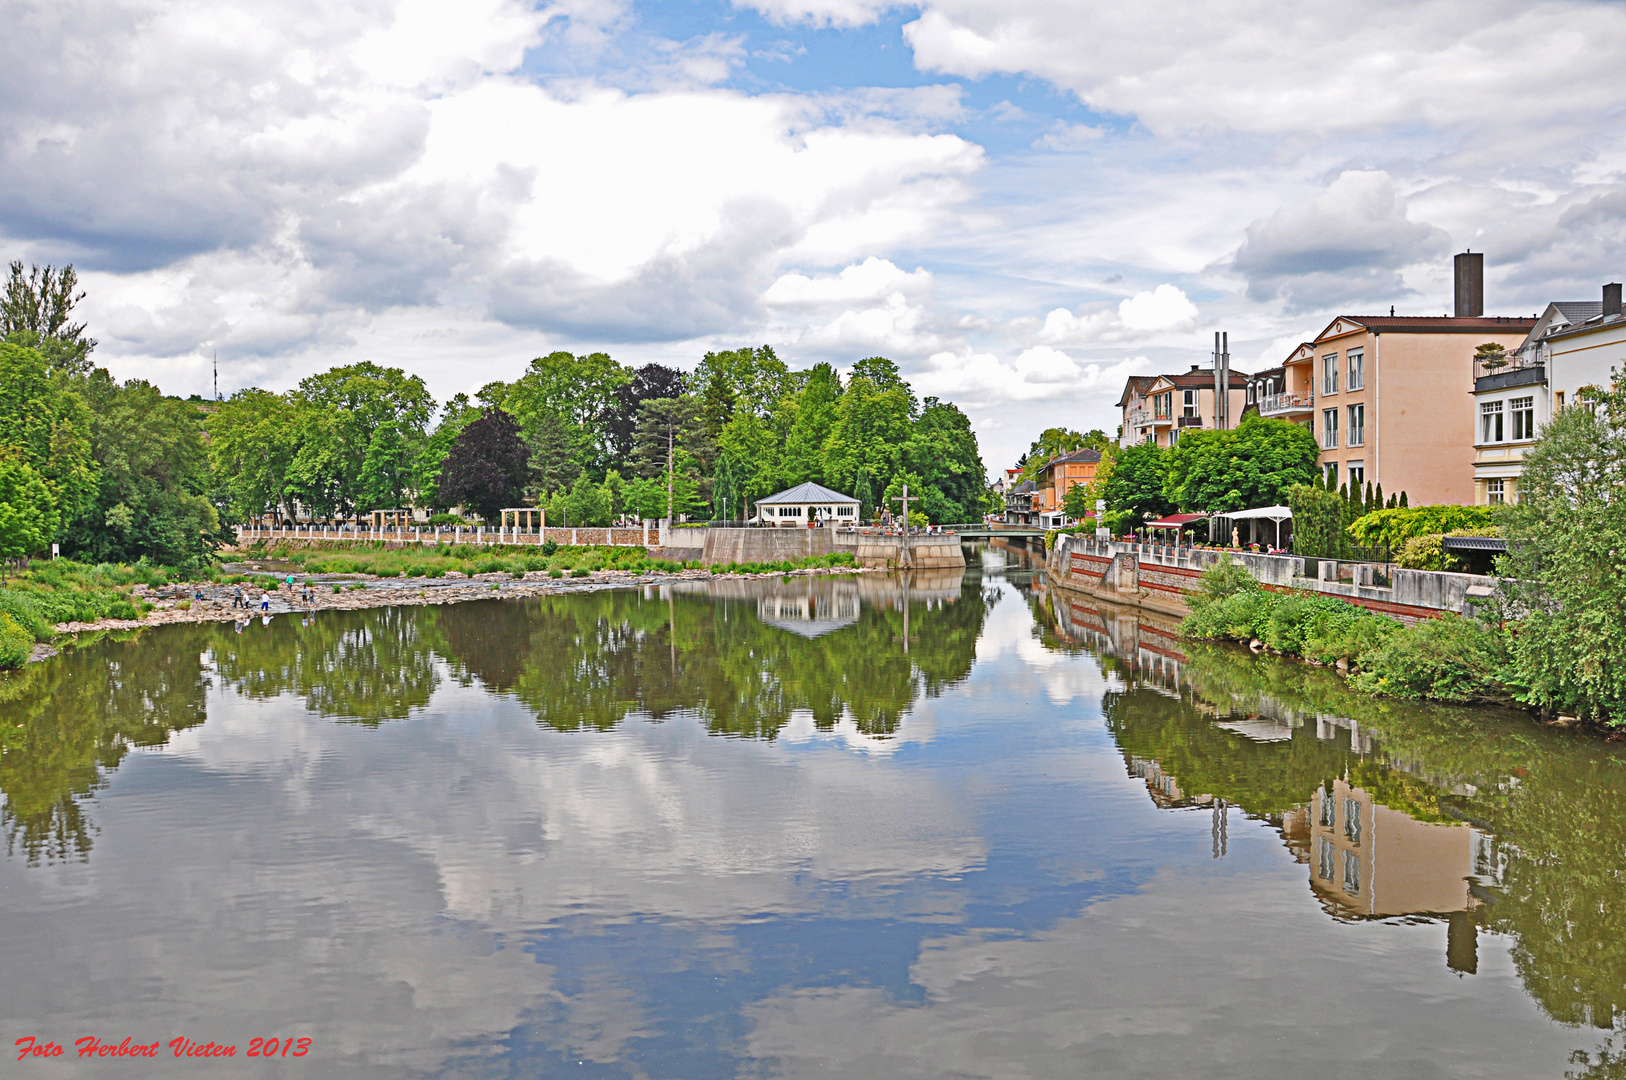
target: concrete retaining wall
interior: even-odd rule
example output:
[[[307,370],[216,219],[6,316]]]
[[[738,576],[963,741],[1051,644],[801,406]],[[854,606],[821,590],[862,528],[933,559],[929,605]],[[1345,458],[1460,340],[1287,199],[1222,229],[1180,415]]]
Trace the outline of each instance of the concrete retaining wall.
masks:
[[[835,549],[834,529],[803,529],[726,528],[706,529],[702,555],[698,556],[707,566],[734,563],[762,563],[794,560],[833,553]],[[674,530],[675,534],[688,530]]]
[[[1445,611],[1465,613],[1493,593],[1496,579],[1477,575],[1397,569],[1389,570],[1390,584],[1382,584],[1381,567],[1365,563],[1352,564],[1320,559],[1316,578],[1305,577],[1307,559],[1295,556],[1272,556],[1101,540],[1081,535],[1063,535],[1046,557],[1047,570],[1058,584],[1116,603],[1129,603],[1171,615],[1185,615],[1189,610],[1184,597],[1196,590],[1201,573],[1229,555],[1265,587],[1276,591],[1301,590],[1333,596],[1406,622],[1436,617]]]
[[[964,568],[966,562],[963,549],[957,536],[912,536],[908,539],[911,568],[920,569]],[[858,535],[855,556],[860,566],[901,566],[903,562],[903,540],[900,536],[876,533]]]

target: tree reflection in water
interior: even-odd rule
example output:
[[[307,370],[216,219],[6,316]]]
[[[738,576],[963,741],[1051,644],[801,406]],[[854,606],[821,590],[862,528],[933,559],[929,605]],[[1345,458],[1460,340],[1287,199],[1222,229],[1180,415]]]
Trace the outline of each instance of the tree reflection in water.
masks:
[[[436,623],[440,644],[462,677],[521,700],[545,724],[560,730],[609,729],[633,713],[659,720],[693,714],[714,734],[774,738],[796,710],[807,709],[823,731],[848,715],[865,734],[887,736],[920,695],[934,696],[970,675],[978,635],[994,599],[983,595],[977,578],[956,573],[940,581],[917,575],[906,585],[900,578],[797,578],[786,581],[719,582],[695,588],[669,587],[542,598],[522,604],[467,604],[443,608]],[[906,619],[911,649],[902,648]]]
[[[1172,808],[1229,804],[1276,827],[1309,873],[1312,890],[1330,914],[1342,918],[1434,915],[1449,921],[1447,964],[1465,975],[1477,970],[1475,938],[1480,931],[1509,935],[1512,958],[1525,987],[1549,1017],[1564,1024],[1612,1029],[1626,1019],[1626,754],[1616,745],[1542,727],[1520,713],[1426,705],[1356,695],[1335,672],[1231,647],[1172,642],[1169,624],[1096,605],[1058,591],[1033,607],[1048,648],[1094,651],[1103,669],[1119,676],[1102,705],[1130,772],[1144,777],[1155,800]],[[1577,1055],[1588,1076],[1617,1076],[1622,1058],[1603,1052]],[[1398,840],[1410,846],[1374,874],[1380,844]]]
[[[323,612],[315,617],[281,616],[269,623],[177,625],[152,634],[90,640],[0,680],[0,792],[8,852],[22,851],[30,863],[89,856],[94,830],[82,804],[133,747],[162,747],[173,732],[204,722],[210,667],[224,685],[251,699],[298,694],[310,713],[368,726],[399,719],[428,704],[442,677],[442,657],[460,678],[518,698],[545,724],[561,730],[608,729],[633,713],[657,719],[695,715],[715,734],[773,738],[797,709],[808,709],[821,730],[848,716],[867,735],[888,736],[920,695],[934,696],[968,676],[985,616],[997,597],[983,594],[977,576],[878,578],[727,582],[684,590],[629,590],[430,607]],[[905,622],[912,648],[903,651]]]
[[[370,725],[403,718],[428,703],[441,678],[435,663],[438,637],[434,629],[440,607],[326,611],[307,619],[297,615],[282,616],[263,627],[255,619],[242,634],[229,623],[212,627],[211,649],[214,666],[224,682],[248,698],[264,698],[296,693],[304,698],[306,710],[321,716]]]
[[[206,683],[202,658],[212,627],[174,627],[160,651],[135,635],[104,637],[67,650],[46,662],[31,664],[0,680],[0,789],[5,797],[0,819],[6,834],[8,854],[21,850],[29,863],[89,857],[93,831],[80,801],[102,786],[106,772],[117,767],[131,748],[163,746],[172,733],[204,722]]]

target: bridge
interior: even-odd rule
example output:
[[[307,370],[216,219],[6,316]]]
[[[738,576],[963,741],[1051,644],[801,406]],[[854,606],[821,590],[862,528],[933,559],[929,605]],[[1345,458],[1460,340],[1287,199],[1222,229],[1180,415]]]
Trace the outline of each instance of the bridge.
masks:
[[[1001,538],[1011,539],[1044,537],[1045,530],[1030,526],[1009,525],[1001,523],[977,522],[937,526],[945,531],[951,531],[957,533],[961,539],[978,539]]]

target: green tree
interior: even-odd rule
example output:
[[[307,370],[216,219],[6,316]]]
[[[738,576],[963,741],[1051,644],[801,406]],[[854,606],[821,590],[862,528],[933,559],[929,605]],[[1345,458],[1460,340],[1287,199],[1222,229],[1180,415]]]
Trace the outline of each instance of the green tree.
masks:
[[[642,477],[662,479],[667,487],[668,496],[662,517],[691,512],[695,505],[684,506],[683,496],[686,491],[691,499],[702,502],[704,497],[699,491],[702,456],[711,457],[712,449],[700,400],[691,396],[678,398],[653,399],[642,402],[634,467]]]
[[[612,519],[613,504],[611,494],[605,486],[594,482],[586,476],[580,476],[571,488],[565,503],[569,523],[574,526],[601,527],[609,525]]]
[[[52,523],[50,540],[61,536],[72,522],[90,511],[98,495],[99,471],[92,443],[93,418],[82,396],[70,387],[70,383],[50,374],[44,358],[37,350],[7,343],[0,345],[0,448],[13,448],[39,476],[50,491],[57,515]]]
[[[900,466],[901,451],[915,432],[916,404],[912,393],[897,375],[897,368],[884,358],[871,358],[856,364],[838,406],[836,420],[825,448],[826,474],[835,488],[857,495],[861,477],[868,480],[871,489],[887,490]]]
[[[780,400],[795,390],[797,380],[768,345],[755,348],[746,347],[722,352],[707,352],[693,374],[691,385],[698,388],[708,435],[715,441],[738,408],[744,408],[762,417],[768,416]]]
[[[1338,558],[1345,550],[1348,542],[1345,532],[1347,503],[1334,492],[1327,491],[1318,478],[1316,483],[1296,485],[1288,490],[1288,503],[1293,515],[1293,549],[1299,555],[1318,558]]]
[[[91,367],[89,355],[98,342],[85,336],[85,324],[71,322],[72,310],[86,294],[77,290],[77,275],[71,264],[58,270],[48,265],[44,269],[34,265],[26,276],[21,261],[13,261],[9,268],[9,277],[0,300],[0,340],[16,345],[37,349],[53,372],[76,376],[88,375]]]
[[[0,456],[0,557],[16,558],[42,553],[55,533],[58,517],[55,501],[49,489],[37,472],[14,449]]]
[[[209,454],[214,473],[227,486],[232,511],[243,519],[275,509],[286,516],[289,512],[285,504],[289,467],[296,453],[295,406],[288,398],[256,387],[237,392],[205,420],[209,436]]]
[[[465,427],[454,442],[445,464],[439,483],[440,496],[451,504],[463,506],[473,510],[489,525],[499,525],[501,509],[520,505],[528,478],[529,450],[524,441],[518,423],[512,415],[502,409],[488,408],[479,419]]]
[[[1518,503],[1501,511],[1501,527],[1509,548],[1501,568],[1517,622],[1512,626],[1512,680],[1522,701],[1557,711],[1626,725],[1626,392],[1590,390],[1574,405],[1558,412],[1526,453]]]
[[[1309,483],[1315,473],[1319,447],[1309,427],[1249,413],[1235,429],[1188,431],[1172,450],[1166,490],[1169,500],[1184,511],[1221,512],[1282,504],[1290,487]]]
[[[448,453],[463,429],[480,417],[482,410],[471,403],[466,394],[458,393],[443,406],[441,418],[425,440],[415,464],[415,485],[422,503],[437,510],[446,510],[450,505],[439,493],[439,483]]]
[[[320,513],[348,514],[355,509],[374,509],[361,503],[384,492],[376,488],[411,476],[405,465],[420,454],[436,406],[422,380],[399,369],[364,362],[331,369],[302,380],[296,393],[299,448],[288,470],[290,490],[308,507]],[[393,424],[396,432],[375,443],[380,427]],[[393,505],[399,505],[417,493],[402,490]],[[363,489],[363,470],[367,468],[373,488]],[[367,466],[369,450],[375,455],[372,467]]]
[[[808,371],[805,383],[799,392],[788,400],[792,405],[783,458],[783,480],[788,486],[810,481],[825,483],[827,479],[825,449],[838,417],[839,403],[843,390],[839,376],[831,365],[821,362]]]
[[[917,473],[931,491],[924,508],[936,523],[981,521],[986,479],[986,470],[968,417],[954,404],[927,397],[910,438],[903,448],[901,460],[904,467]]]
[[[783,475],[780,470],[782,462],[781,446],[764,420],[750,409],[740,409],[724,426],[717,444],[719,452],[712,494],[718,505],[718,513],[737,518],[760,498],[779,490]]]
[[[144,380],[116,383],[104,369],[96,369],[82,385],[93,417],[93,455],[101,464],[99,488],[92,508],[68,529],[66,549],[89,562],[150,560],[168,566],[195,567],[208,558],[220,540],[218,512],[207,496],[213,486],[199,409],[194,404],[165,395]]]
[[[582,472],[576,445],[572,442],[571,431],[564,419],[557,414],[549,413],[539,417],[528,439],[530,480],[527,490],[540,500],[555,492],[567,489]]]
[[[1169,451],[1154,444],[1142,444],[1124,449],[1118,453],[1113,471],[1103,494],[1111,510],[1128,512],[1133,515],[1131,521],[1134,526],[1172,513],[1173,507],[1165,492],[1169,471]]]
[[[619,405],[618,394],[633,381],[632,373],[603,352],[580,356],[558,351],[532,360],[523,376],[508,386],[497,404],[515,416],[527,438],[533,436],[549,417],[562,424],[567,433],[577,466],[600,475],[614,460],[611,425]]]

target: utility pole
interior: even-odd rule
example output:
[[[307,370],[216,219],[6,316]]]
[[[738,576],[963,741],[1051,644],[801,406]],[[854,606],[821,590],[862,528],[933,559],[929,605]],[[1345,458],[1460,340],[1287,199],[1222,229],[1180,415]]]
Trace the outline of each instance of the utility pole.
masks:
[[[214,350],[213,357],[213,379],[214,399],[218,403],[221,399],[218,387],[218,352]]]
[[[668,529],[672,526],[675,515],[673,459],[675,438],[672,422],[669,417],[668,425]]]

